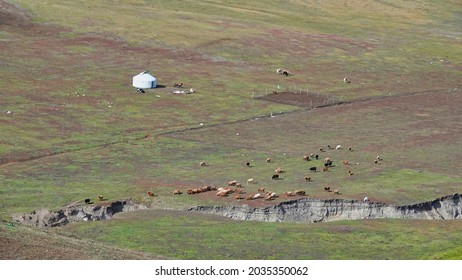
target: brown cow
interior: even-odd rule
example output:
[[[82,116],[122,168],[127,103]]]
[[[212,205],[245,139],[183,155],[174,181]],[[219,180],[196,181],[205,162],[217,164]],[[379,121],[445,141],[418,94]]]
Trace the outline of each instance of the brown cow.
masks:
[[[265,192],[265,187],[260,187],[256,190],[259,192]]]
[[[150,191],[148,191],[147,194],[148,196],[153,197],[154,195],[154,193]]]
[[[311,177],[307,176],[304,176],[304,179],[309,182],[311,181]]]
[[[333,190],[333,193],[339,195],[340,194],[339,190]]]
[[[178,189],[174,190],[173,193],[175,195],[179,195],[183,193]]]

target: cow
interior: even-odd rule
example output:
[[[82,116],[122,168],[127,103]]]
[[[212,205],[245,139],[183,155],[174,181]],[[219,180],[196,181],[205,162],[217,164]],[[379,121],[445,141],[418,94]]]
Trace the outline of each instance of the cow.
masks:
[[[175,195],[179,195],[183,193],[178,189],[174,190],[173,193]]]
[[[366,203],[370,202],[369,201],[368,197],[364,197],[363,201]]]
[[[303,158],[304,161],[310,161],[310,157],[307,155],[306,154]]]
[[[339,195],[340,194],[339,190],[333,190],[333,193]]]
[[[310,167],[309,170],[313,172],[316,172],[317,171],[317,167]]]
[[[206,166],[206,162],[205,161],[201,161],[203,162],[199,162],[201,163],[199,164],[201,167]]]
[[[85,204],[90,204],[91,202],[92,201],[88,198],[84,200]]]
[[[98,201],[103,201],[104,200],[104,196],[103,195],[99,195],[96,197],[100,200]]]
[[[141,93],[145,93],[145,91],[141,88],[137,88],[137,92]]]
[[[278,174],[285,172],[284,171],[282,167],[277,167],[279,168],[275,169],[275,173]]]
[[[331,188],[326,186],[325,188],[324,186],[324,190],[328,192],[332,191],[331,190]]]
[[[148,191],[147,194],[148,196],[153,197],[154,195],[154,193],[150,191]]]
[[[328,166],[324,166],[322,170],[324,172],[328,172],[329,168]]]
[[[254,183],[254,179],[252,178],[248,179],[247,182],[248,186],[249,184],[253,184]]]
[[[271,158],[267,158],[266,161],[268,163],[269,163],[273,160]]]
[[[183,83],[176,83],[175,82],[174,87],[178,88],[182,88],[183,87]]]
[[[279,179],[279,174],[276,174],[272,175],[272,180],[276,180]]]
[[[265,192],[265,187],[260,187],[256,190],[259,192]]]
[[[305,181],[311,182],[309,181],[311,181],[311,177],[307,176],[304,176]]]

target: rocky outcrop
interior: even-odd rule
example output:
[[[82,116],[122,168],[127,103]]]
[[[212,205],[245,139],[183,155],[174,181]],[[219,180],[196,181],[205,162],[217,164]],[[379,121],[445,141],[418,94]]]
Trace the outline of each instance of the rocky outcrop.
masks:
[[[262,208],[252,208],[248,206],[198,206],[185,209],[188,211],[196,211],[225,216],[237,220],[249,220],[273,222],[281,222],[285,221],[307,223],[312,223],[328,221],[347,220],[370,219],[388,218],[405,219],[462,219],[462,210],[461,195],[457,193],[456,194],[436,199],[432,201],[411,205],[398,206],[381,203],[363,202],[352,200],[335,199],[325,200],[310,198],[305,198],[283,202],[276,205]]]
[[[57,211],[50,211],[47,209],[42,209],[36,210],[30,213],[17,213],[12,216],[13,220],[22,224],[43,227],[50,227],[61,226],[72,222],[85,221],[93,221],[111,219],[114,214],[121,212],[132,211],[140,209],[146,209],[146,206],[136,204],[130,200],[121,200],[112,202],[106,205],[97,205],[77,206],[64,208]]]

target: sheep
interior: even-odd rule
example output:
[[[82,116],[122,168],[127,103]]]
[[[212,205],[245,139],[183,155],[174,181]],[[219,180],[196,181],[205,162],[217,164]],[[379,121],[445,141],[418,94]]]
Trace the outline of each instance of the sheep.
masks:
[[[237,181],[233,180],[234,181],[230,181],[226,184],[229,186],[235,186],[237,183]]]
[[[217,192],[216,196],[225,197],[229,194],[228,193],[227,191],[220,191],[222,192]]]
[[[322,147],[320,147],[319,150],[321,152],[325,152],[324,148]]]
[[[201,163],[199,164],[201,167],[206,166],[206,162],[205,161],[201,161],[203,162],[199,162]]]
[[[91,202],[92,201],[88,198],[84,200],[85,204],[90,204]]]
[[[183,193],[178,189],[174,190],[173,193],[175,195],[179,195]]]
[[[145,91],[141,88],[137,88],[137,92],[141,93],[145,93]]]
[[[343,163],[343,165],[349,165],[349,164],[348,160],[344,160]]]
[[[279,179],[279,174],[276,174],[272,175],[272,180],[276,180]]]
[[[351,81],[346,77],[344,77],[343,80],[344,83],[351,83]]]
[[[104,200],[104,196],[103,195],[99,195],[96,197],[100,200],[98,201],[103,201]]]
[[[284,171],[282,167],[277,167],[279,168],[275,169],[275,173],[278,174],[285,172]]]
[[[338,150],[342,149],[342,145],[337,145],[335,149]]]
[[[378,160],[374,160],[374,163],[377,164],[378,164]]]
[[[332,150],[333,149],[331,145],[327,145],[328,149]]]
[[[235,191],[234,192],[238,194],[242,194],[243,192],[241,188],[237,188],[233,190]]]
[[[176,83],[175,82],[174,87],[178,88],[182,88],[183,87],[183,83]]]
[[[250,165],[250,162],[246,162],[245,165],[248,167],[250,167],[251,163]]]
[[[241,195],[235,195],[234,198],[236,200],[238,200],[243,199]]]
[[[253,194],[252,196],[251,194],[247,196],[246,199],[247,200],[253,200]]]
[[[301,190],[299,190],[295,191],[296,196],[297,195],[304,196],[306,195],[306,192]]]
[[[348,175],[351,176],[353,175],[352,171],[350,170],[352,169],[348,169]]]
[[[291,191],[287,191],[286,193],[285,191],[285,195],[288,197],[296,195],[295,194],[295,193]]]
[[[339,195],[340,194],[339,190],[333,190],[332,192],[335,194]]]
[[[150,191],[148,191],[147,194],[148,196],[153,197],[154,195],[154,193]]]
[[[354,148],[350,147],[349,146],[348,151],[353,151],[353,149]]]
[[[286,76],[292,75],[291,74],[288,70],[277,68],[279,69],[276,69],[277,74],[280,74]]]
[[[309,181],[311,181],[311,177],[307,176],[304,176],[305,181],[311,182]]]
[[[317,167],[310,167],[309,170],[313,172],[316,172],[317,171]]]
[[[363,201],[366,203],[370,202],[369,201],[368,197],[364,197]]]
[[[206,192],[211,190],[211,187],[209,186],[203,186],[205,187],[201,187],[200,190],[202,192]]]
[[[324,163],[328,163],[332,161],[330,157],[326,157],[324,160]]]
[[[328,172],[329,168],[328,166],[324,166],[322,170],[324,172]]]
[[[248,186],[249,184],[253,184],[254,183],[254,179],[252,178],[248,179],[247,182]]]
[[[379,156],[377,156],[377,160],[380,161],[384,160]]]
[[[306,154],[303,158],[304,161],[310,161],[310,157],[307,155]]]
[[[256,190],[259,192],[265,192],[265,187],[260,187]]]
[[[271,158],[267,158],[266,161],[268,163],[269,163],[273,160]]]
[[[328,186],[324,187],[324,190],[328,192],[332,191],[331,190],[330,187],[326,187]]]
[[[262,197],[262,196],[259,192],[257,195],[256,193],[253,197],[253,199],[257,199]]]

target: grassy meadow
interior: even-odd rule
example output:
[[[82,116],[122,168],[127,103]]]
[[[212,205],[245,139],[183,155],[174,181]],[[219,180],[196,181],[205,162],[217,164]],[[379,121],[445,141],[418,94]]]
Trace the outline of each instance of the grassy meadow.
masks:
[[[19,7],[10,13],[20,15],[16,24],[0,24],[0,202],[0,218],[8,220],[14,212],[29,212],[39,208],[57,209],[76,201],[102,194],[109,200],[132,198],[158,209],[171,209],[175,211],[126,213],[110,221],[70,225],[53,231],[76,238],[85,236],[95,241],[171,258],[196,259],[460,259],[460,223],[456,221],[350,221],[311,225],[241,222],[177,211],[192,205],[240,204],[231,198],[218,199],[213,195],[173,196],[172,189],[185,190],[205,185],[223,186],[229,180],[241,181],[249,194],[259,185],[280,193],[300,189],[317,198],[333,198],[322,189],[327,185],[342,192],[335,198],[360,199],[367,195],[371,200],[401,205],[422,202],[461,191],[462,122],[460,88],[462,84],[462,7],[459,1],[402,0],[328,1],[244,1],[110,0],[43,1],[7,0]],[[251,98],[279,88],[305,89],[325,97],[335,96],[349,103],[323,108],[308,109]],[[151,71],[160,87],[139,95],[131,85],[131,77],[145,70]],[[321,167],[323,158],[329,156],[336,165],[327,172],[309,173],[309,166]],[[187,95],[170,94],[177,81],[196,89],[198,93]],[[277,247],[253,245],[262,231],[272,240],[281,240]],[[222,245],[220,237],[231,235],[230,227],[246,239]],[[279,181],[271,180],[273,170],[280,166],[286,170]],[[303,155],[318,152],[322,160],[302,161]],[[276,68],[286,68],[294,74],[287,77],[276,74]],[[318,151],[328,145],[344,145],[342,150]],[[155,191],[156,197],[147,199],[145,191]],[[255,178],[256,185],[244,185],[248,178]],[[377,154],[385,160],[374,165]],[[208,236],[202,243],[193,243],[202,236]],[[206,161],[209,166],[199,168],[200,161]],[[312,182],[305,182],[303,176],[312,176]],[[353,82],[342,83],[346,76]]]

